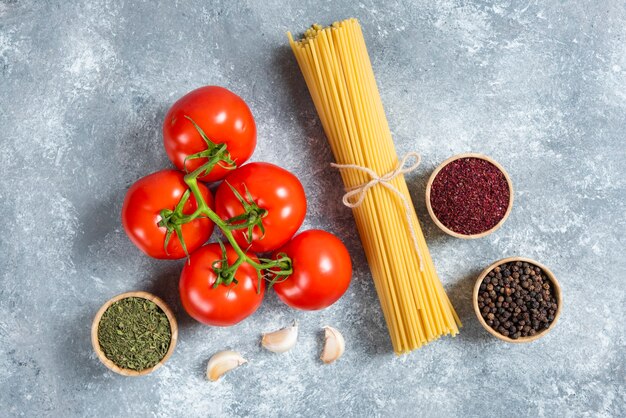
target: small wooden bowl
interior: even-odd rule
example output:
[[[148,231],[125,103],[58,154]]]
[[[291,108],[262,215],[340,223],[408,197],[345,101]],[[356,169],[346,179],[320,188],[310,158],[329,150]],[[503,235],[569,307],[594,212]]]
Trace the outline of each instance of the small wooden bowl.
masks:
[[[449,235],[463,239],[472,239],[481,238],[490,234],[499,229],[508,217],[512,209],[514,199],[513,186],[509,175],[501,165],[491,158],[485,155],[476,153],[466,153],[456,155],[444,161],[434,170],[429,179],[426,186],[426,206],[429,214],[434,223],[443,231]],[[436,216],[431,205],[431,191],[433,182],[439,173],[445,166],[454,161],[463,158],[475,158],[487,161],[499,169],[503,174],[508,184],[510,195],[508,207],[503,217],[495,226],[488,230],[477,234],[466,235],[455,232],[446,227]]]
[[[93,348],[99,359],[106,367],[112,371],[125,376],[137,376],[146,375],[161,367],[169,358],[174,351],[177,341],[178,333],[177,322],[173,313],[167,304],[161,299],[150,293],[142,291],[134,291],[121,294],[114,297],[105,303],[98,311],[93,321],[91,331],[91,339]],[[163,358],[154,366],[140,371],[122,368],[118,366],[106,357],[100,346],[98,339],[98,329],[101,318],[105,311],[114,303],[118,301],[130,297],[134,297],[146,299],[153,302],[165,313],[168,319],[171,331],[171,340],[168,350]]]
[[[495,262],[481,272],[476,281],[473,292],[472,300],[475,313],[482,326],[492,335],[501,340],[512,343],[527,343],[535,340],[547,334],[556,324],[560,316],[562,308],[562,294],[560,285],[553,273],[547,267],[536,261],[528,258],[518,257],[508,257]],[[478,295],[480,290],[480,286],[487,274],[496,267],[503,264],[518,261],[525,262],[538,267],[542,270],[552,283],[554,293],[557,300],[557,309],[554,318],[549,327],[532,336],[515,339],[510,338],[499,333],[486,323],[481,314],[478,304]]]

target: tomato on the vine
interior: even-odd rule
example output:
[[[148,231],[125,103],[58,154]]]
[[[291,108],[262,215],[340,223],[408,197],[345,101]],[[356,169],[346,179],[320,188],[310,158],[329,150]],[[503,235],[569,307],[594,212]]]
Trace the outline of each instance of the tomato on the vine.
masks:
[[[248,206],[253,206],[252,210],[258,223],[252,230],[251,245],[248,238],[250,230],[246,228],[238,229],[233,232],[236,242],[243,248],[250,247],[250,250],[259,253],[271,251],[283,245],[292,238],[299,228],[304,220],[306,212],[306,196],[302,185],[295,175],[284,169],[273,164],[261,162],[253,162],[242,166],[230,173],[216,191],[216,198],[215,211],[222,219],[226,220],[240,216],[245,213],[245,208],[239,198],[243,198]],[[241,222],[234,222],[235,226]],[[237,190],[237,194],[232,191]]]
[[[247,262],[243,262],[238,268],[231,283],[214,285],[218,276],[215,272],[213,267],[216,262],[222,268],[220,261],[224,257],[219,244],[212,243],[200,248],[191,255],[182,272],[179,285],[181,301],[188,314],[198,321],[207,325],[222,326],[231,326],[241,321],[255,312],[261,304],[264,294],[265,287],[264,280],[260,281],[260,292],[259,289],[259,281],[255,268]],[[231,265],[238,259],[238,255],[230,244],[225,245],[227,263]],[[254,255],[247,254],[254,262],[258,261]]]
[[[349,286],[352,274],[352,265],[349,253],[341,240],[332,234],[321,230],[308,230],[297,235],[284,246],[273,254],[273,258],[277,258],[279,254],[284,253],[291,259],[293,273],[281,281],[277,281],[273,287],[280,299],[288,305],[294,308],[306,310],[315,310],[322,309],[331,305],[335,302],[345,293]]]
[[[165,118],[163,128],[163,136],[165,149],[169,158],[179,170],[192,172],[208,161],[205,157],[189,159],[189,157],[207,149],[207,144],[193,122],[201,129],[209,140],[215,144],[225,144],[230,158],[238,165],[243,164],[252,154],[256,145],[256,126],[252,113],[243,99],[225,88],[217,86],[205,86],[192,91],[181,98],[170,108]],[[211,182],[219,180],[228,174],[229,170],[224,168],[224,164],[216,164],[208,174],[198,178],[202,181]]]
[[[178,259],[187,256],[176,232],[172,233],[166,249],[165,244],[167,229],[160,225],[162,209],[174,210],[184,193],[189,189],[184,180],[184,174],[176,170],[162,170],[144,177],[135,182],[126,193],[121,213],[124,230],[132,242],[148,256],[161,259]],[[213,222],[206,218],[198,218],[181,226],[181,231],[188,252],[190,253],[205,243],[211,236],[214,226]],[[191,215],[198,208],[195,196],[191,195],[182,208],[182,214]],[[214,199],[206,186],[200,184],[199,189],[206,203],[212,208]]]

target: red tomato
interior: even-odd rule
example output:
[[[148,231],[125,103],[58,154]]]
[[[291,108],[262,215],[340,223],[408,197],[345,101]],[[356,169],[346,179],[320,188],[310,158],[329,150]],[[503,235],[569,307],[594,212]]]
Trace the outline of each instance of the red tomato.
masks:
[[[229,186],[234,188],[249,202],[248,191],[260,209],[267,209],[267,215],[261,220],[265,229],[264,237],[259,227],[254,227],[252,246],[246,241],[247,233],[246,229],[234,231],[236,241],[243,248],[250,246],[251,251],[259,253],[271,251],[285,244],[296,232],[304,220],[306,212],[306,197],[301,183],[293,174],[286,170],[273,164],[260,162],[253,162],[238,168],[229,174],[224,181],[218,188],[216,194],[216,213],[223,219],[229,219],[244,213],[244,208]]]
[[[345,293],[349,286],[352,274],[352,266],[349,254],[343,243],[334,235],[322,230],[309,230],[299,234],[272,255],[276,259],[279,253],[285,253],[292,261],[293,273],[283,281],[275,283],[273,287],[281,300],[291,307],[306,310],[316,310],[325,308],[333,304]]]
[[[241,98],[225,88],[214,86],[205,86],[192,91],[181,98],[170,108],[165,118],[163,129],[164,147],[170,159],[179,170],[191,172],[207,162],[206,158],[189,159],[185,165],[185,159],[191,155],[207,149],[207,145],[191,121],[184,116],[190,117],[204,132],[211,141],[216,144],[226,144],[230,156],[238,165],[242,165],[252,154],[256,145],[256,127],[254,119],[248,106]],[[203,181],[210,182],[222,179],[230,171],[216,165],[208,175],[198,178]]]
[[[186,256],[182,246],[176,233],[172,233],[166,252],[164,246],[167,229],[157,225],[161,219],[160,212],[163,208],[173,210],[188,187],[184,181],[184,174],[176,170],[162,170],[141,178],[130,187],[126,194],[122,210],[122,224],[129,238],[138,248],[151,257],[162,259],[178,259]],[[214,224],[208,218],[199,218],[182,226],[182,233],[188,252],[192,252],[206,242],[213,232]],[[192,214],[197,208],[196,199],[191,194],[183,209],[183,214]],[[198,184],[202,194],[209,207],[213,207],[213,198],[206,186]]]
[[[181,301],[188,314],[198,321],[207,325],[220,326],[231,326],[243,320],[255,312],[261,304],[264,294],[265,287],[264,280],[261,280],[261,289],[258,293],[258,278],[255,268],[246,262],[240,265],[235,275],[237,282],[227,285],[221,284],[214,288],[216,274],[212,268],[213,263],[222,259],[222,251],[218,243],[211,243],[194,252],[184,267],[181,276],[179,285]],[[229,266],[237,260],[238,256],[231,246],[226,244],[226,253]],[[255,256],[251,255],[252,260],[258,261]]]

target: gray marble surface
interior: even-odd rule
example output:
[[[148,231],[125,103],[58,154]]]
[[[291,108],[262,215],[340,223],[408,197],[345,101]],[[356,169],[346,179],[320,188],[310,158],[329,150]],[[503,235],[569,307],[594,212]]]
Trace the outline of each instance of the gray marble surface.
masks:
[[[0,242],[0,416],[504,416],[626,416],[625,374],[626,198],[626,7],[622,1],[470,1],[458,0],[377,2],[369,1],[225,1],[0,0],[0,211],[3,221]],[[311,205],[303,228],[320,227],[338,234],[349,246],[356,270],[349,292],[331,308],[315,313],[294,312],[270,294],[255,315],[234,328],[216,329],[197,324],[182,311],[176,289],[181,262],[156,261],[143,256],[126,237],[118,220],[124,192],[137,178],[170,165],[161,144],[161,123],[168,106],[185,92],[208,83],[230,88],[247,100],[258,122],[258,145],[253,159],[279,163],[302,178]],[[445,338],[409,355],[394,356],[351,214],[340,202],[341,178],[327,166],[333,160],[302,78],[287,45],[286,30],[299,31],[314,22],[325,23],[353,16],[361,21],[399,154],[415,149],[423,155],[423,165],[407,178],[439,273],[465,325],[457,338]],[[506,345],[482,330],[471,309],[470,292],[477,273],[494,260],[513,255],[529,256],[547,264],[559,278],[565,295],[561,320],[548,337],[528,345]],[[425,180],[436,165],[454,153],[478,151],[496,158],[511,174],[517,193],[512,215],[499,232],[478,241],[463,241],[443,235],[427,217],[423,200]],[[90,321],[100,305],[115,294],[136,289],[149,290],[164,298],[176,311],[181,327],[178,347],[166,367],[144,378],[124,378],[108,372],[96,359],[89,341]],[[302,331],[296,350],[276,356],[259,348],[259,334],[287,324],[297,317]],[[251,362],[216,384],[204,380],[206,360],[224,347],[240,350]],[[348,343],[345,356],[333,366],[325,367],[318,360],[321,343],[320,327],[328,323],[342,330]]]

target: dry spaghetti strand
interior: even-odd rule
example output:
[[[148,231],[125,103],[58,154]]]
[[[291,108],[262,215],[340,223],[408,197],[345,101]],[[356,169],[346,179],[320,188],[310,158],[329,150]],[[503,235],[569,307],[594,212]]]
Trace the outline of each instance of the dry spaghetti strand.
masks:
[[[438,277],[410,198],[404,177],[401,173],[391,178],[387,187],[377,184],[367,188],[359,204],[352,209],[381,304],[395,353],[406,353],[444,335],[456,335],[461,323],[448,298]],[[302,39],[297,41],[288,33],[290,44],[314,103],[337,164],[367,168],[382,177],[398,168],[399,163],[361,29],[356,19],[348,19],[324,28],[316,24],[306,31]],[[340,174],[347,190],[367,184],[371,179],[364,170],[341,170]],[[411,211],[408,217],[405,205],[408,201]]]

